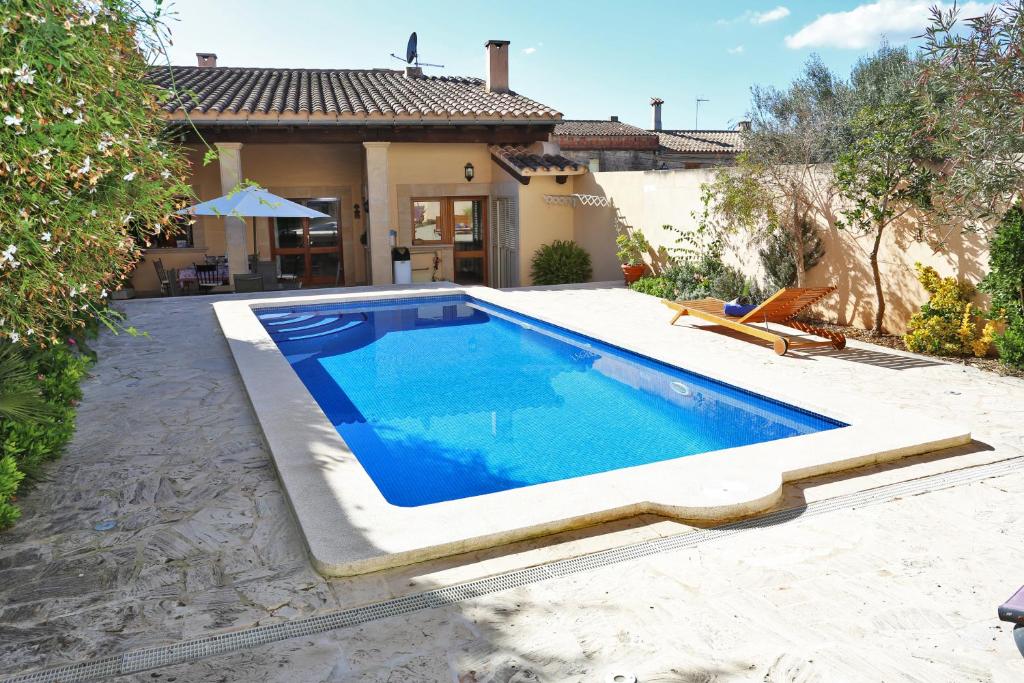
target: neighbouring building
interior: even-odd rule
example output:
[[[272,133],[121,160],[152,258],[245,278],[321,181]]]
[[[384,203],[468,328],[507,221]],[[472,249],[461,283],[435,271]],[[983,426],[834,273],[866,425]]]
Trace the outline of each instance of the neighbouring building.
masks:
[[[592,171],[626,171],[690,169],[733,164],[742,149],[742,132],[749,129],[749,122],[743,121],[733,130],[666,130],[662,128],[661,109],[664,101],[659,98],[652,98],[652,129],[644,129],[621,122],[614,115],[608,120],[564,120],[556,125],[550,141],[558,145],[563,155],[587,166]]]
[[[158,259],[164,268],[185,268],[221,257],[233,274],[249,272],[253,261],[274,262],[280,276],[309,285],[378,285],[392,282],[391,246],[407,246],[412,252],[414,281],[446,280],[502,286],[529,284],[529,261],[537,247],[556,239],[573,239],[573,212],[558,208],[557,197],[573,193],[573,177],[587,172],[587,166],[560,155],[549,139],[562,114],[510,89],[507,41],[491,40],[485,44],[486,78],[424,75],[418,67],[395,70],[240,68],[218,66],[215,53],[198,53],[198,65],[155,68],[149,76],[156,84],[180,92],[163,106],[167,121],[191,152],[194,194],[203,201],[225,194],[243,180],[252,180],[274,193],[318,209],[331,219],[250,219],[203,217],[176,242],[149,249],[132,282],[143,293],[160,290],[153,262]],[[206,166],[202,162],[207,143],[218,151],[218,160]]]

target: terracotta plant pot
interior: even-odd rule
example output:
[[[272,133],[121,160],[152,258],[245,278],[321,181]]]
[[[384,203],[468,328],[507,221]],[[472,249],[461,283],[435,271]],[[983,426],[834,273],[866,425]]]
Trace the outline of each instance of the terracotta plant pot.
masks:
[[[645,265],[642,264],[638,265],[623,265],[621,266],[624,276],[625,282],[627,286],[641,278],[644,274],[646,269]]]

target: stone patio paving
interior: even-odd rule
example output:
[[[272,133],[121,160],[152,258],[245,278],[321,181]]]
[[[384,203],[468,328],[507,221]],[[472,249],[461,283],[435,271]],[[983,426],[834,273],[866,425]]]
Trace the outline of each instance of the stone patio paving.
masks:
[[[138,676],[133,680],[517,681],[602,680],[612,668],[636,674],[640,681],[789,680],[1024,680],[1024,666],[994,608],[1024,581],[1020,502],[1024,484],[1024,472],[866,508],[833,512],[723,539],[694,550],[674,552],[308,639],[300,639]],[[125,309],[147,338],[105,335],[95,344],[101,358],[86,386],[75,440],[46,481],[22,499],[23,520],[0,540],[0,675],[357,605],[686,529],[677,522],[648,517],[352,579],[325,580],[312,570],[211,307],[214,296],[127,302]],[[727,361],[764,382],[785,380],[820,401],[838,391],[893,405],[895,429],[901,406],[967,421],[977,441],[973,446],[891,467],[802,483],[787,490],[787,506],[949,469],[1023,455],[1024,381],[856,344],[845,355],[828,353],[778,357],[746,341],[680,325],[677,334],[695,364]],[[666,324],[657,301],[615,288],[518,293],[575,323],[602,317],[642,335],[645,326]],[[112,531],[95,531],[96,522],[116,520]]]

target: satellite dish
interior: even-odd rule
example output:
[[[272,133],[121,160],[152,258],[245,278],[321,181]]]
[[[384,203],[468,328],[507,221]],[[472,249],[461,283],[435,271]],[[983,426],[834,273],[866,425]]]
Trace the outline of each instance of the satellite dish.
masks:
[[[417,36],[416,32],[412,32],[407,43],[406,58],[407,63],[411,64],[417,59]]]
[[[416,32],[412,32],[408,41],[404,59],[396,54],[391,53],[391,57],[417,67],[424,66],[443,68],[443,65],[436,64],[420,63],[418,59],[418,41]]]

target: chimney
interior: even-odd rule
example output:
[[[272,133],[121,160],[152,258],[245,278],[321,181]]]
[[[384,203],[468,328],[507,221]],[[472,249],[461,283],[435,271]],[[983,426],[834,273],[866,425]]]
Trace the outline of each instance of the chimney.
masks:
[[[423,72],[422,67],[409,65],[405,69],[405,77],[410,79],[413,78],[418,78],[423,76]]]
[[[742,120],[737,123],[736,130],[743,132],[747,132],[751,131],[751,120]]]
[[[217,66],[217,55],[214,53],[204,53],[196,52],[198,67],[205,68],[213,68]]]
[[[613,116],[610,116],[610,121],[613,122],[617,122],[619,121],[619,117],[615,115],[611,115]]]
[[[501,40],[489,40],[485,45],[486,51],[487,73],[486,86],[488,92],[509,93],[508,45],[511,41]]]
[[[656,131],[662,130],[662,125],[661,108],[664,101],[658,97],[654,97],[650,100],[650,104],[653,108],[652,118],[653,116],[652,129]]]

